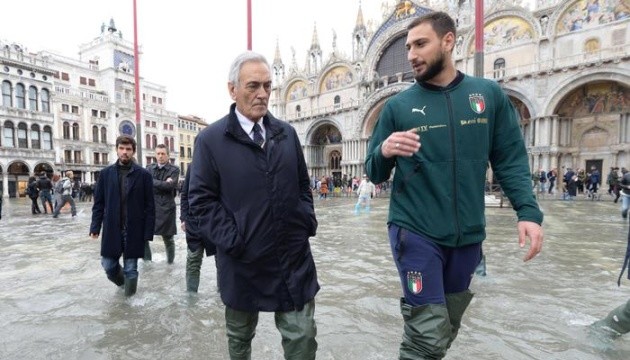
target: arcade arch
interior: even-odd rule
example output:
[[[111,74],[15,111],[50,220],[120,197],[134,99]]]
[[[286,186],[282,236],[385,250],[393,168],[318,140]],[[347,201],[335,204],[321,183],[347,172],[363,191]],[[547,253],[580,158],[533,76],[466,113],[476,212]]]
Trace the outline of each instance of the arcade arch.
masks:
[[[30,174],[30,168],[25,162],[17,160],[9,164],[7,168],[7,177],[3,176],[3,185],[6,184],[6,188],[8,192],[8,197],[12,198],[25,196],[25,192],[28,181],[28,178]]]
[[[341,164],[343,159],[342,142],[342,136],[338,125],[330,120],[324,120],[313,125],[306,138],[305,155],[307,162],[310,166],[309,170],[311,176],[319,177],[326,176],[331,176],[336,179],[341,178],[342,174]]]
[[[541,159],[545,163],[545,156],[549,156],[549,168],[557,167],[560,173],[562,167],[583,168],[592,165],[596,166],[603,175],[608,168],[616,166],[630,166],[630,149],[627,145],[630,141],[630,87],[622,82],[614,80],[595,79],[590,81],[579,83],[565,91],[563,96],[558,99],[553,110],[553,116],[537,120],[541,122],[540,138],[536,140],[539,150],[546,144],[551,151],[546,154],[540,151]]]

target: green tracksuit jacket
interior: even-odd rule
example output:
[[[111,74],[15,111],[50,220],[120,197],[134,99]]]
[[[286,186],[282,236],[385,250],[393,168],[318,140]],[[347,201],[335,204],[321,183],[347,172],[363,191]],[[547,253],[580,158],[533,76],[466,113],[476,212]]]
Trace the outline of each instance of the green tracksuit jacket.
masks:
[[[543,217],[531,189],[530,171],[527,155],[515,110],[502,89],[493,81],[472,77],[458,73],[457,79],[446,88],[417,83],[389,99],[384,106],[374,129],[365,163],[366,173],[375,184],[389,179],[391,171],[395,166],[388,222],[428,237],[439,244],[451,247],[458,247],[483,241],[485,237],[485,207],[484,194],[487,168],[490,164],[502,188],[517,213],[519,221],[530,221],[542,224]],[[387,159],[382,156],[381,145],[392,132],[409,130],[417,127],[422,148],[411,157],[395,157]]]

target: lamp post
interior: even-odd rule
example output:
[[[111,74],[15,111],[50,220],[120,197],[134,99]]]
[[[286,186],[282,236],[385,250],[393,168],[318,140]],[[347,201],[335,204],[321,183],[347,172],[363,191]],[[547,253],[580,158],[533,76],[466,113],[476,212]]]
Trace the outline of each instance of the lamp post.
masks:
[[[474,68],[474,75],[477,77],[484,77],[484,58],[483,54],[484,38],[484,0],[475,0],[475,45]]]
[[[141,100],[140,93],[139,68],[138,34],[137,33],[137,19],[136,0],[133,0],[133,16],[134,38],[134,70],[135,92],[135,104],[136,136],[137,149],[136,154],[137,159],[140,166],[143,164],[142,145],[142,136],[141,109],[140,104]]]
[[[251,0],[247,0],[247,50],[252,50],[252,13]]]

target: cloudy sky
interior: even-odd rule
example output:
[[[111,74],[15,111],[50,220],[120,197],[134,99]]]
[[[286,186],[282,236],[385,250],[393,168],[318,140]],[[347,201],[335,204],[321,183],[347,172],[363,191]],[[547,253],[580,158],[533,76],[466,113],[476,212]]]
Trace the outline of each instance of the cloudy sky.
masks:
[[[143,78],[168,87],[166,108],[181,114],[194,114],[211,122],[225,114],[231,102],[227,90],[227,75],[231,59],[247,48],[247,29],[246,0],[212,1],[188,0],[136,0],[138,16],[138,40],[142,48],[140,73]],[[112,0],[106,1],[84,0],[23,0],[2,2],[2,19],[0,23],[0,39],[21,44],[31,52],[47,50],[78,59],[79,45],[90,41],[99,36],[101,24],[112,18],[125,39],[133,42],[133,0]],[[360,0],[252,0],[253,16],[253,50],[262,53],[272,62],[277,40],[286,67],[290,66],[293,46],[299,67],[304,65],[306,52],[311,43],[313,28],[317,27],[321,47],[325,58],[332,50],[333,28],[337,35],[337,48],[350,54],[352,35]],[[381,19],[383,0],[363,0],[361,4],[365,19]]]

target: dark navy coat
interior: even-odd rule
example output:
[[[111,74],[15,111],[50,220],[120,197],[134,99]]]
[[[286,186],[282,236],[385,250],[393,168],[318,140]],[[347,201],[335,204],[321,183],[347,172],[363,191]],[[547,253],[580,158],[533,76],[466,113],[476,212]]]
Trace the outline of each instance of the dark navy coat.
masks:
[[[256,145],[244,131],[237,120],[234,103],[228,115],[204,129],[196,138],[188,195],[190,217],[196,222],[203,241],[216,244],[219,289],[225,306],[242,311],[285,311],[302,310],[305,303],[312,301],[319,289],[315,266],[308,238],[315,235],[317,226],[307,170],[300,142],[294,128],[268,114],[263,119],[267,137],[264,149]]]
[[[176,193],[176,188],[179,181],[179,177],[180,171],[178,167],[169,163],[165,164],[161,170],[156,162],[147,166],[147,168],[153,179],[153,184],[156,212],[155,228],[154,235],[171,236],[177,234],[176,218],[177,220],[175,199]],[[165,180],[169,178],[173,180],[170,182]]]
[[[185,233],[187,245],[190,250],[194,252],[203,246],[205,249],[207,257],[216,254],[216,246],[210,242],[203,243],[201,236],[199,234],[198,224],[194,221],[190,220],[189,212],[188,191],[190,179],[190,165],[185,177],[185,180],[182,186],[180,197],[180,221],[185,223]]]
[[[151,173],[134,163],[126,176],[127,212],[126,226],[127,232],[127,245],[124,250],[124,258],[143,258],[145,241],[152,240],[155,223],[155,208]],[[121,233],[121,203],[117,165],[113,164],[103,169],[100,173],[94,195],[94,203],[92,209],[92,221],[90,227],[90,233],[100,234],[102,226],[101,247],[101,257],[119,258],[123,253],[123,247]]]

